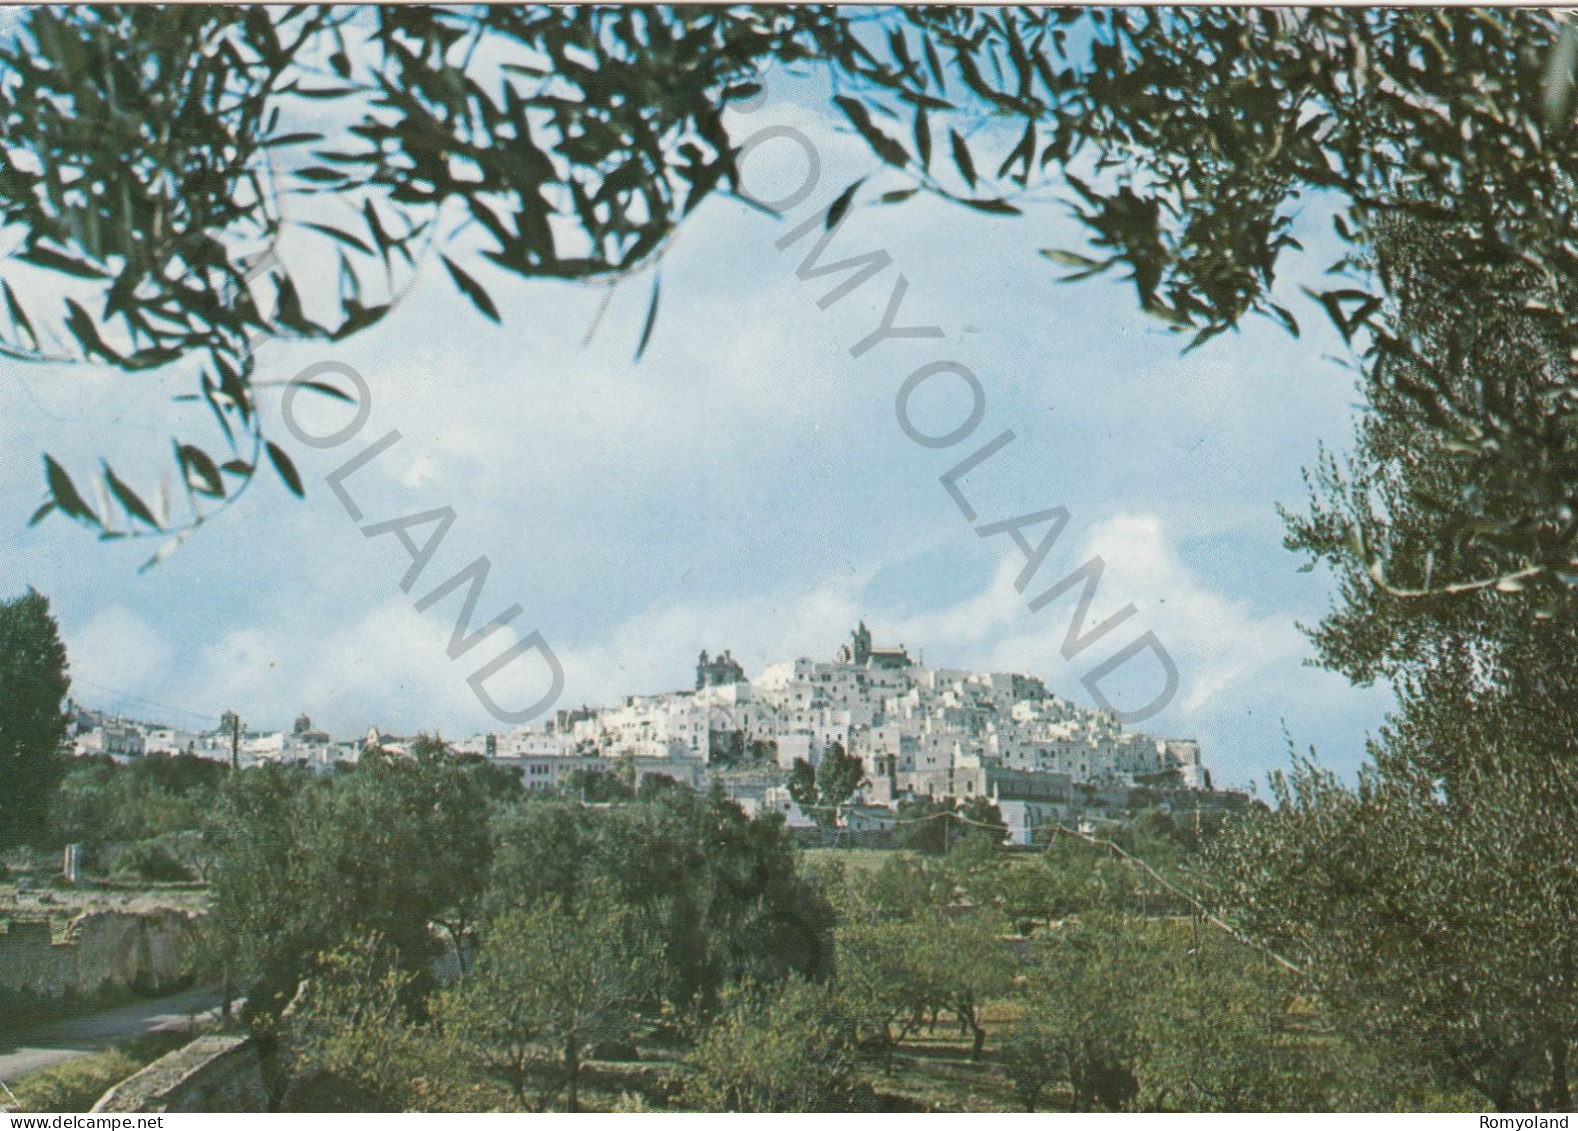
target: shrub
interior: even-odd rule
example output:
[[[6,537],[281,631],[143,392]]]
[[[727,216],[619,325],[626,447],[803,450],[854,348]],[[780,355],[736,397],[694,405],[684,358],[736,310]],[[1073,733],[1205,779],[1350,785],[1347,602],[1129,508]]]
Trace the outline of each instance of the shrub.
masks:
[[[826,1112],[850,1110],[857,1083],[850,1034],[824,988],[793,978],[776,991],[755,987],[729,992],[722,1017],[701,1038],[690,1062],[694,1071],[682,1086],[682,1105],[694,1110],[720,1112]]]
[[[157,841],[139,841],[123,851],[116,858],[111,869],[112,876],[119,878],[130,878],[153,882],[183,882],[193,880],[192,872],[168,847]]]
[[[492,1107],[492,1097],[476,1090],[466,1064],[448,1056],[448,1050],[431,1029],[415,1020],[414,975],[400,968],[398,952],[374,935],[360,935],[336,950],[319,956],[317,975],[308,981],[295,1011],[285,1018],[282,1062],[289,1081],[283,1105],[290,1112],[379,1112],[476,1110],[479,1103]]]
[[[1026,1112],[1034,1112],[1041,1098],[1049,1088],[1055,1088],[1064,1075],[1065,1067],[1062,1050],[1040,1018],[1027,1011],[1001,1037],[999,1053],[1003,1068]]]
[[[106,1051],[74,1059],[23,1075],[8,1083],[23,1113],[85,1113],[112,1087],[190,1039],[190,1035],[182,1033],[156,1033],[122,1043]]]

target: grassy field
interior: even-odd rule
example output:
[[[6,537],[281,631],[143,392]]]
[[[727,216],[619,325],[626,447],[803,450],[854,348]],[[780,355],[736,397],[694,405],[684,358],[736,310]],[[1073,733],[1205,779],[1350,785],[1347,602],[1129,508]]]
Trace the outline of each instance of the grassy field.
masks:
[[[946,1014],[936,1027],[913,1034],[896,1049],[888,1067],[875,1052],[861,1057],[859,1074],[864,1083],[857,1105],[860,1110],[953,1113],[1023,1111],[998,1061],[991,1035],[1003,1031],[1017,1014],[1018,1006],[1005,1002],[989,1005],[983,1013],[989,1036],[981,1061],[971,1061],[969,1040]],[[596,1061],[588,1065],[580,1096],[585,1111],[685,1110],[678,1100],[685,1050],[677,1046],[642,1044],[639,1061]],[[1069,1110],[1068,1096],[1049,1088],[1037,1110],[1051,1112]]]
[[[913,856],[917,854],[905,849],[819,847],[803,849],[806,862],[829,861],[841,862],[849,873],[876,871],[887,861],[896,857]]]

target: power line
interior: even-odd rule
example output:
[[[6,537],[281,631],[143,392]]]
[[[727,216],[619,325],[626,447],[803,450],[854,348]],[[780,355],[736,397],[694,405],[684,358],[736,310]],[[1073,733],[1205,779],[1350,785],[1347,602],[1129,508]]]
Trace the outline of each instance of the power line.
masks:
[[[194,711],[153,700],[74,675],[71,680],[75,684],[83,684],[114,695],[121,699],[139,703],[166,711],[170,711],[211,722],[221,722],[220,717],[205,713]]]
[[[1124,860],[1147,874],[1164,889],[1190,904],[1202,919],[1221,930],[1241,944],[1258,951],[1293,973],[1303,976],[1307,972],[1295,963],[1246,935],[1211,912],[1199,899],[1163,878],[1149,863],[1125,850],[1113,842],[1082,833],[1060,824],[1053,824],[1055,830],[1091,845],[1108,849]]]

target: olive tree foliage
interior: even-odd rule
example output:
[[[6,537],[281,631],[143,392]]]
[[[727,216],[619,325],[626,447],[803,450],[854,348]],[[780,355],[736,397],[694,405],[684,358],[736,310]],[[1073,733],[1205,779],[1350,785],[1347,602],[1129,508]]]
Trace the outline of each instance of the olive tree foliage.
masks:
[[[638,1025],[637,1005],[646,995],[661,963],[661,949],[643,932],[637,915],[605,899],[585,899],[574,912],[551,898],[530,912],[510,911],[490,923],[476,970],[460,986],[441,997],[437,1012],[446,1030],[462,1042],[474,1062],[509,1086],[518,1103],[542,1111],[549,1100],[563,1092],[566,1111],[577,1111],[584,1061],[599,1045],[627,1040]]]
[[[1409,392],[1432,373],[1451,402],[1478,401],[1509,430],[1540,437],[1541,453],[1525,444],[1517,458],[1540,461],[1557,478],[1576,462],[1571,429],[1549,411],[1568,402],[1573,343],[1547,319],[1507,300],[1527,290],[1533,274],[1527,264],[1505,266],[1468,291],[1454,268],[1456,226],[1410,220],[1389,223],[1378,236],[1370,259],[1378,275],[1388,280],[1394,322],[1415,344],[1419,359],[1369,374],[1364,386],[1368,410],[1358,427],[1352,456],[1341,461],[1327,454],[1307,476],[1311,496],[1303,513],[1288,513],[1288,547],[1333,570],[1339,585],[1339,600],[1311,634],[1324,664],[1358,682],[1408,680],[1438,666],[1469,645],[1490,655],[1526,640],[1532,626],[1569,618],[1571,566],[1553,574],[1529,563],[1528,544],[1539,544],[1538,558],[1558,555],[1578,521],[1578,497],[1552,480],[1535,486],[1506,467],[1466,457],[1467,447],[1452,435],[1442,410]],[[1444,517],[1443,499],[1473,497],[1476,510]],[[1480,374],[1495,374],[1495,387],[1483,387]],[[1477,309],[1475,318],[1462,316],[1464,305]]]
[[[726,984],[743,981],[771,984],[791,974],[815,979],[825,975],[831,965],[833,912],[821,890],[800,871],[793,843],[781,821],[773,816],[750,818],[718,788],[705,794],[671,783],[632,803],[595,808],[548,800],[530,802],[497,824],[483,919],[495,922],[512,911],[530,912],[549,902],[576,913],[597,892],[628,908],[664,947],[665,959],[646,982],[649,1008],[666,1002],[684,1016],[704,1016],[713,1010]]]
[[[1154,989],[1158,969],[1166,950],[1122,917],[1093,916],[1068,926],[1023,976],[1022,1012],[1002,1038],[1001,1059],[1018,1098],[1030,1112],[1049,1089],[1066,1089],[1074,1111],[1120,1110],[1131,1105],[1140,1090],[1135,1073],[1140,1052],[1139,1017]]]
[[[1321,664],[1358,682],[1385,680],[1399,701],[1354,789],[1306,758],[1276,785],[1279,808],[1225,837],[1212,869],[1229,916],[1306,971],[1325,1015],[1358,1046],[1372,1047],[1505,1110],[1564,1109],[1571,1104],[1568,1061],[1578,1035],[1572,942],[1564,925],[1574,912],[1574,808],[1578,609],[1561,570],[1549,572],[1539,562],[1560,555],[1574,514],[1559,482],[1572,465],[1568,428],[1559,414],[1573,357],[1565,329],[1528,297],[1535,287],[1561,288],[1534,258],[1485,265],[1469,287],[1459,265],[1462,224],[1398,216],[1379,226],[1369,258],[1388,288],[1389,316],[1417,354],[1367,373],[1368,408],[1350,458],[1326,458],[1311,475],[1307,510],[1289,516],[1288,545],[1335,573],[1339,589],[1332,610],[1310,631]],[[1480,457],[1451,430],[1452,404],[1475,404],[1507,434],[1541,438],[1515,459],[1538,461],[1548,474],[1542,484]],[[1477,511],[1443,518],[1455,498],[1472,498]],[[1418,394],[1426,383],[1441,388],[1442,404]]]
[[[221,434],[176,442],[174,457],[185,498],[164,504],[104,468],[101,491],[82,490],[50,459],[46,505],[111,536],[185,531],[241,492],[266,460],[299,492],[288,455],[261,434],[254,344],[272,336],[342,339],[384,318],[424,260],[435,260],[484,317],[502,318],[488,285],[502,276],[608,280],[656,265],[678,226],[709,195],[740,190],[740,126],[725,111],[757,96],[760,74],[775,64],[826,74],[837,109],[869,146],[883,185],[850,185],[833,207],[899,203],[923,191],[1008,219],[1061,192],[1089,235],[1088,247],[1042,249],[1073,278],[1119,269],[1133,282],[1140,305],[1199,344],[1261,313],[1298,332],[1298,315],[1274,290],[1299,203],[1318,195],[1335,206],[1342,270],[1363,259],[1380,227],[1399,216],[1453,226],[1445,270],[1462,285],[1461,320],[1478,320],[1474,283],[1515,264],[1527,275],[1514,301],[1555,336],[1573,337],[1566,291],[1575,269],[1573,81],[1578,35],[1554,10],[1234,9],[446,8],[151,8],[27,9],[0,53],[0,204],[16,246],[0,271],[7,308],[0,334],[11,357],[85,359],[140,371],[184,361]],[[1362,269],[1312,297],[1382,377],[1432,412],[1465,463],[1520,486],[1530,501],[1515,519],[1492,518],[1472,491],[1434,501],[1442,520],[1468,519],[1470,540],[1499,537],[1530,577],[1567,573],[1574,535],[1555,504],[1578,485],[1562,454],[1571,399],[1553,397],[1528,420],[1500,411],[1498,371],[1477,368],[1464,395],[1397,321],[1387,279]],[[641,347],[651,335],[659,293],[654,281]]]
[[[1508,553],[1508,568],[1460,580],[1475,589],[1532,578],[1575,581],[1572,498],[1578,481],[1570,455],[1573,347],[1578,345],[1569,293],[1578,263],[1572,187],[1578,152],[1572,105],[1578,31],[1555,12],[1201,8],[1037,13],[918,13],[910,20],[929,31],[961,74],[949,87],[930,65],[871,65],[860,72],[888,101],[863,104],[869,122],[899,102],[911,102],[917,139],[912,151],[896,141],[891,157],[928,186],[929,135],[944,110],[918,98],[971,96],[957,114],[991,106],[1004,144],[1023,128],[1001,165],[972,157],[965,134],[950,129],[955,171],[972,190],[982,169],[1030,190],[1043,167],[1063,177],[1090,238],[1084,250],[1044,249],[1077,276],[1125,270],[1142,306],[1201,343],[1257,313],[1298,332],[1298,316],[1274,295],[1278,260],[1298,245],[1291,232],[1294,208],[1317,194],[1336,208],[1335,229],[1348,252],[1332,266],[1340,283],[1311,296],[1363,358],[1370,376],[1419,406],[1464,469],[1456,491],[1429,500],[1431,521]],[[1559,389],[1528,411],[1512,412],[1503,370],[1428,350],[1394,291],[1397,272],[1373,269],[1377,238],[1400,220],[1439,225],[1438,267],[1455,298],[1443,325],[1476,334],[1492,282],[1520,273],[1505,303],[1565,346],[1550,381]],[[1435,593],[1436,585],[1394,586],[1411,597]],[[1495,478],[1504,489],[1488,498],[1474,485]],[[1383,559],[1366,553],[1370,568],[1388,583]]]
[[[324,954],[360,934],[375,934],[423,992],[442,948],[431,925],[449,924],[458,944],[480,898],[490,863],[485,777],[471,761],[445,752],[441,746],[423,744],[419,756],[408,758],[369,747],[351,774],[322,779],[303,766],[261,765],[230,774],[219,794],[210,833],[219,859],[214,888],[215,915],[223,958],[248,996],[248,1016],[262,1024],[285,1007]]]
[[[1301,1032],[1290,1009],[1303,989],[1303,981],[1236,942],[1214,933],[1195,939],[1188,955],[1178,956],[1139,1016],[1138,1033],[1143,1052],[1136,1065],[1142,1103],[1163,1110],[1221,1112],[1368,1109],[1376,1098],[1369,1095],[1352,1108],[1343,1104],[1344,1090],[1333,1086],[1336,1069],[1349,1079],[1348,1095],[1353,1094],[1353,1067],[1341,1060],[1338,1049],[1312,1039],[1308,1017]],[[1401,1072],[1390,1083],[1399,1084]]]
[[[304,984],[298,1002],[284,1022],[280,1047],[284,1079],[280,1088],[283,1109],[297,1111],[399,1111],[465,1110],[481,1098],[467,1076],[466,1065],[412,1014],[413,975],[400,969],[399,958],[377,934],[356,934],[318,957],[318,975]]]
[[[1011,977],[1013,961],[1006,935],[1008,926],[993,907],[953,907],[960,886],[958,872],[938,861],[895,856],[870,874],[844,879],[842,897],[843,920],[836,933],[836,971],[838,986],[857,1034],[890,1064],[894,1044],[924,1022],[934,1027],[945,1013],[971,1045],[971,1059],[981,1059],[988,1036],[985,1007],[1004,993]]]
[[[424,258],[434,258],[485,318],[501,315],[480,278],[491,272],[579,280],[620,274],[647,261],[707,194],[738,179],[722,115],[764,60],[805,58],[836,15],[817,10],[351,7],[264,9],[108,7],[26,10],[0,51],[0,213],[13,246],[0,271],[6,309],[0,347],[12,359],[91,361],[138,372],[186,362],[196,401],[210,409],[219,433],[173,448],[181,497],[156,499],[105,467],[102,492],[78,488],[59,462],[45,458],[49,497],[38,518],[55,509],[109,537],[187,532],[245,490],[266,459],[297,495],[303,486],[286,452],[263,434],[255,347],[271,337],[338,341],[380,322],[400,299]],[[319,382],[320,393],[348,400],[346,390]]]
[[[1399,1064],[1416,1065],[1444,1081],[1472,1089],[1500,1110],[1567,1110],[1572,1102],[1569,1063],[1578,1031],[1578,957],[1567,925],[1578,910],[1578,887],[1571,872],[1578,770],[1570,729],[1551,731],[1564,712],[1559,705],[1540,711],[1517,683],[1498,690],[1474,689],[1476,677],[1459,666],[1433,678],[1425,695],[1412,699],[1375,744],[1374,759],[1355,790],[1306,761],[1278,784],[1279,810],[1234,833],[1216,865],[1226,898],[1247,930],[1302,963],[1324,1011],[1357,1044],[1384,1049]],[[1574,689],[1572,661],[1546,686]]]
[[[718,1020],[699,1039],[688,1060],[689,1071],[681,1084],[681,1102],[686,1109],[710,1112],[850,1112],[860,1084],[853,1032],[842,1014],[835,996],[825,987],[795,978],[766,992],[758,985],[742,984],[726,993]]]
[[[1355,790],[1305,759],[1278,784],[1279,810],[1229,836],[1216,862],[1224,896],[1241,923],[1307,969],[1327,1013],[1358,1042],[1382,1048],[1504,1109],[1564,1109],[1571,1104],[1568,1063],[1578,1031],[1578,986],[1567,923],[1578,899],[1571,872],[1578,764],[1573,703],[1578,692],[1578,605],[1564,587],[1540,577],[1510,579],[1522,551],[1493,533],[1442,530],[1435,500],[1470,491],[1495,520],[1509,521],[1530,502],[1557,505],[1553,496],[1518,497],[1518,486],[1463,460],[1427,408],[1383,380],[1369,382],[1370,408],[1349,461],[1326,460],[1313,476],[1309,509],[1290,518],[1289,544],[1331,567],[1341,586],[1334,608],[1311,633],[1323,664],[1358,681],[1384,679],[1400,700]],[[1516,290],[1528,269],[1518,264],[1492,277],[1502,285],[1475,295],[1486,307],[1480,324],[1453,324],[1455,276],[1442,269],[1441,229],[1411,222],[1388,231],[1377,250],[1397,279],[1401,323],[1410,326],[1457,396],[1474,396],[1474,372],[1499,373],[1502,416],[1531,423],[1562,389],[1566,349],[1547,321],[1494,299]],[[1420,600],[1397,593],[1393,580],[1417,589],[1452,589]],[[1472,579],[1502,575],[1501,593]],[[1370,555],[1380,554],[1391,577],[1380,577]],[[1508,601],[1526,585],[1532,600]]]
[[[851,800],[866,779],[864,763],[855,755],[847,753],[842,743],[834,742],[824,752],[819,763],[814,769],[807,759],[796,758],[786,778],[786,785],[793,799],[803,812],[823,828],[839,827],[841,810]]]

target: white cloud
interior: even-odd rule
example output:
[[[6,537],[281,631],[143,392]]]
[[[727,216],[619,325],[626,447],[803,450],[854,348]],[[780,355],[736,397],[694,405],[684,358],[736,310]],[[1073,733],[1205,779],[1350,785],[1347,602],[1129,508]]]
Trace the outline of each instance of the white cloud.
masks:
[[[289,721],[280,713],[303,711],[338,735],[352,735],[374,724],[391,731],[438,730],[451,734],[481,730],[488,719],[466,685],[466,677],[514,641],[509,631],[502,631],[456,661],[447,656],[453,613],[447,606],[418,614],[409,600],[395,598],[369,608],[359,617],[318,636],[294,631],[291,626],[236,630],[204,650],[194,667],[199,674],[191,693],[196,700],[239,710],[248,721],[260,726],[280,726]],[[500,677],[498,694],[505,699],[509,679]]]
[[[239,710],[256,725],[283,725],[279,711],[304,711],[338,734],[354,734],[372,723],[394,731],[438,730],[450,736],[500,728],[472,693],[466,678],[532,630],[524,616],[456,661],[446,655],[456,610],[449,603],[419,615],[408,600],[392,599],[322,637],[309,637],[287,627],[236,630],[202,651],[195,668],[201,674],[189,698]],[[690,683],[696,651],[730,649],[753,673],[775,659],[829,653],[859,614],[858,594],[868,578],[854,576],[796,595],[713,603],[675,603],[652,608],[619,624],[595,643],[578,648],[549,645],[565,670],[565,687],[557,705],[614,703],[627,694],[684,688]],[[530,652],[488,681],[487,688],[505,709],[515,709],[536,701],[548,687],[547,667]]]
[[[1000,628],[985,656],[991,665],[1046,674],[1062,689],[1074,693],[1083,674],[1146,630],[1152,630],[1178,666],[1181,687],[1173,704],[1160,717],[1164,722],[1188,720],[1223,695],[1231,685],[1250,677],[1262,681],[1271,670],[1285,676],[1287,663],[1297,664],[1305,644],[1285,613],[1257,618],[1247,601],[1235,600],[1213,590],[1185,565],[1155,514],[1120,514],[1092,526],[1074,555],[1052,554],[1022,598],[1012,588],[1023,561],[1014,553],[1000,570],[987,594],[973,602],[990,610]],[[1087,631],[1132,602],[1137,611],[1091,652],[1066,661],[1060,653],[1079,599],[1080,585],[1036,613],[1029,612],[1027,601],[1092,557],[1100,557],[1105,568],[1085,627]],[[1119,706],[1140,707],[1145,698],[1126,701],[1112,694]],[[1015,606],[1013,620],[1002,621],[1003,609]],[[1147,680],[1152,695],[1161,685]]]
[[[159,631],[130,609],[117,605],[102,610],[79,630],[65,634],[73,678],[88,686],[84,697],[91,701],[98,701],[114,692],[137,695],[157,686],[169,670],[172,656],[171,648]]]
[[[845,632],[860,616],[859,596],[870,576],[854,573],[797,594],[708,603],[684,602],[655,606],[620,624],[600,643],[563,654],[567,678],[566,703],[612,704],[625,694],[679,689],[689,685],[697,652],[730,650],[752,676],[768,663],[803,656],[829,656]]]

